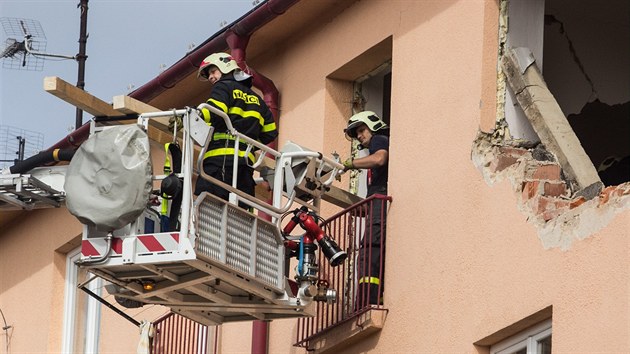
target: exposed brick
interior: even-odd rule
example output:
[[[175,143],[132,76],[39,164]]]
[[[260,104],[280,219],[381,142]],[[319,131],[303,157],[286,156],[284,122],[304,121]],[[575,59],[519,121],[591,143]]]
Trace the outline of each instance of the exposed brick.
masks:
[[[568,210],[569,208],[570,202],[567,200],[550,197],[542,196],[538,196],[533,198],[528,202],[534,214],[539,215],[547,211],[551,211],[559,209]]]
[[[537,195],[542,195],[550,197],[558,197],[566,194],[566,186],[565,182],[561,181],[548,181],[532,180],[530,181],[524,181],[522,185],[522,199],[527,200],[532,198]]]
[[[539,184],[540,186],[540,181],[524,181],[522,187],[522,198],[524,201],[530,199],[539,194],[538,192]]]
[[[623,196],[627,192],[625,188],[620,188],[620,186],[610,186],[605,188],[600,192],[599,197],[599,205],[605,204],[609,201],[611,197],[615,196],[619,197]]]
[[[530,152],[527,149],[508,146],[500,146],[499,149],[500,153],[503,154],[512,156],[516,157],[520,157]]]
[[[492,160],[489,167],[490,171],[494,172],[498,172],[502,171],[510,166],[514,164],[518,161],[518,158],[512,156],[506,155],[499,155],[493,160]]]
[[[561,176],[561,169],[559,165],[555,164],[544,164],[535,168],[532,173],[531,176],[532,179],[551,180],[560,180]]]
[[[566,186],[565,182],[561,181],[545,181],[544,184],[544,195],[547,196],[552,196],[556,197],[561,196],[566,194]]]
[[[534,213],[542,218],[545,222],[553,219],[561,215],[571,209],[571,201],[563,199],[541,196],[539,196],[531,200],[530,205]]]
[[[570,201],[569,208],[572,209],[573,209],[581,205],[586,202],[586,198],[582,196],[579,197],[574,199]]]

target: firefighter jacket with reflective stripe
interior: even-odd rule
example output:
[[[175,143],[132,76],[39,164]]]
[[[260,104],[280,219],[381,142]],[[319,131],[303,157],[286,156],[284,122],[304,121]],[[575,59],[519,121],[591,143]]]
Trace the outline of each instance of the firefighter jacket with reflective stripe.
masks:
[[[275,140],[278,134],[272,114],[265,102],[250,88],[236,81],[231,76],[222,78],[214,84],[210,97],[207,103],[225,112],[229,117],[234,128],[241,133],[266,145]],[[223,157],[227,155],[234,156],[234,139],[227,132],[227,128],[222,118],[212,114],[208,109],[202,109],[203,117],[207,123],[215,128],[212,140],[208,148],[205,158],[221,157],[224,164],[231,165],[232,159]],[[244,157],[246,145],[240,143],[240,157]],[[254,155],[250,154],[249,158],[253,160]]]

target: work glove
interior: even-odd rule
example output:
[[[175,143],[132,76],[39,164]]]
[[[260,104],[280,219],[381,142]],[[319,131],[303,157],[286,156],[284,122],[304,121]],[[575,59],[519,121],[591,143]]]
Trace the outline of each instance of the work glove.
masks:
[[[347,170],[354,169],[353,160],[352,158],[348,158],[343,162],[344,168],[344,170]]]
[[[183,124],[182,120],[183,119],[179,116],[175,117],[171,117],[169,120],[169,122],[168,127],[169,131],[173,131],[175,127],[175,122],[177,122],[177,129],[178,131],[182,129]]]

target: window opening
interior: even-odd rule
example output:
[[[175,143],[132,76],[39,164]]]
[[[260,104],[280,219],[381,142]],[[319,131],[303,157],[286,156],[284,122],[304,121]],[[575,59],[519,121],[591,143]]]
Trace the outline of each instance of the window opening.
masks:
[[[387,310],[385,306],[385,277],[384,279],[386,215],[391,198],[381,194],[375,194],[328,218],[322,225],[333,239],[338,240],[340,248],[348,250],[348,260],[343,265],[333,269],[321,261],[321,281],[329,284],[336,289],[338,298],[335,304],[318,303],[316,317],[299,319],[296,346],[304,347],[308,350],[332,351],[337,350],[361,337],[381,330],[384,325]],[[331,108],[336,109],[336,114],[327,116],[333,125],[345,127],[351,115],[367,110],[375,112],[386,123],[391,126],[390,112],[391,102],[392,66],[392,38],[388,37],[337,69],[327,77],[327,89],[331,90],[330,100]],[[366,173],[362,175],[361,190],[358,194],[352,186],[352,175],[362,170],[350,170],[351,191],[360,196],[367,196]],[[354,154],[360,152],[356,144],[352,149],[354,158],[360,157]],[[341,147],[347,152],[347,145]]]
[[[614,0],[603,6],[596,0],[581,1],[577,7],[574,2],[559,0],[537,0],[525,1],[507,0],[508,31],[505,48],[526,47],[534,54],[536,64],[543,74],[546,83],[598,173],[604,185],[610,186],[630,181],[630,98],[630,68],[627,64],[630,60],[630,3],[625,0]],[[505,98],[505,118],[509,126],[512,137],[536,143],[540,141],[515,99],[509,88]]]
[[[552,354],[552,337],[551,320],[548,320],[504,340],[492,346],[490,352],[492,354]]]
[[[604,185],[615,185],[630,181],[630,79],[630,14],[630,3],[625,0],[612,0],[602,7],[601,3],[593,0],[579,2],[579,7],[571,2],[556,0],[546,0],[544,20],[544,72],[545,80],[598,173]]]
[[[353,114],[367,110],[375,112],[386,124],[390,125],[391,87],[391,62],[387,62],[368,74],[361,77],[354,82]],[[368,171],[363,170],[352,170],[350,190],[359,196],[366,197],[367,193],[367,189]],[[367,149],[359,149],[360,145],[357,141],[352,141],[352,155],[356,158],[364,157],[368,155]]]

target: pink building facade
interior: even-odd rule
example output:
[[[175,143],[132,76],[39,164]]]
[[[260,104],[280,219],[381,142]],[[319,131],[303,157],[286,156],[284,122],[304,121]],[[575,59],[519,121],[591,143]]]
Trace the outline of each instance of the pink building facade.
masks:
[[[384,315],[370,333],[356,335],[361,329],[340,326],[311,341],[308,348],[323,352],[472,353],[515,353],[531,338],[536,353],[623,352],[630,350],[629,309],[630,272],[628,231],[630,224],[630,177],[618,183],[602,178],[602,165],[609,156],[630,156],[628,114],[611,119],[630,102],[628,4],[617,0],[606,6],[594,2],[489,0],[417,1],[375,1],[271,0],[262,4],[266,14],[254,13],[215,36],[222,45],[202,45],[193,52],[199,57],[209,54],[206,50],[241,52],[248,65],[272,80],[279,93],[278,107],[279,145],[288,140],[327,154],[336,151],[343,157],[351,155],[351,145],[343,136],[343,129],[354,108],[378,111],[390,124],[389,194],[393,200],[388,209]],[[29,352],[82,352],[94,349],[102,353],[133,352],[138,342],[138,328],[106,308],[91,302],[75,288],[85,277],[71,265],[80,243],[81,225],[63,208],[3,213],[0,240],[0,307],[10,328],[0,332],[0,353]],[[556,103],[572,127],[561,137],[558,151],[545,139],[555,128],[538,128],[516,96],[504,59],[513,48],[527,48],[534,58],[517,77],[537,68]],[[195,63],[177,64],[131,95],[159,109],[197,105],[204,101],[209,88],[195,79]],[[259,350],[250,322],[209,327],[208,352],[245,353]],[[298,320],[288,319],[268,323],[268,353],[306,353],[305,349],[297,346]],[[154,306],[125,311],[137,320],[153,321],[169,310]],[[361,193],[362,184],[346,176],[334,185]],[[163,146],[153,145],[155,167],[163,162]],[[577,136],[580,146],[561,147],[567,136]],[[586,167],[579,165],[573,153],[579,150],[587,154]],[[323,218],[341,211],[337,206],[323,205]],[[268,19],[251,28],[243,25],[257,15]],[[605,151],[598,128],[607,132],[609,149]],[[539,108],[542,121],[549,122],[548,106]],[[584,183],[595,169],[599,184]],[[584,123],[592,107],[598,120]]]

